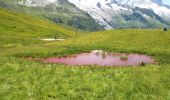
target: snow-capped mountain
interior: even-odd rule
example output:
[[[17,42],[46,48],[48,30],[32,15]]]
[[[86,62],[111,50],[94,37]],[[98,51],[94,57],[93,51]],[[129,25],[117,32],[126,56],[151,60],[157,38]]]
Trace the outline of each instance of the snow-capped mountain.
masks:
[[[82,29],[93,30],[99,30],[105,28],[105,29],[122,28],[155,28],[170,27],[170,7],[166,5],[163,5],[162,0],[12,0],[14,1],[2,0],[4,1],[0,1],[0,6],[6,7],[7,5],[4,4],[4,2],[15,2],[16,5],[13,7],[17,7],[17,10],[20,10],[26,12],[30,14],[39,15],[58,23],[62,23],[67,25],[74,26],[74,18],[78,16],[80,23],[79,27]],[[10,7],[11,9],[11,4]]]
[[[70,0],[68,1],[74,4],[79,8],[88,13],[100,24],[102,25],[107,29],[109,29],[119,27],[119,28],[122,27],[122,28],[128,26],[132,27],[137,25],[140,27],[153,27],[151,26],[158,27],[154,25],[166,26],[168,24],[169,26],[170,13],[170,9],[167,7],[162,5],[162,0]],[[132,24],[134,25],[129,25]]]

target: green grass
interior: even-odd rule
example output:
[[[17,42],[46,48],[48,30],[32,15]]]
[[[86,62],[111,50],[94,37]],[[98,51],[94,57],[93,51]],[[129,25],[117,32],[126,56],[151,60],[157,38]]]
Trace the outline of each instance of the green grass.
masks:
[[[68,38],[76,36],[75,35],[75,31],[74,33],[73,28],[63,26],[55,24],[46,20],[44,20],[31,16],[24,14],[20,14],[13,12],[1,9],[0,10],[0,47],[6,45],[12,45],[19,44],[26,45],[35,43],[39,43],[39,39],[45,37],[49,37],[54,38],[55,36],[58,38]]]
[[[164,32],[161,30],[135,30],[131,29],[127,30],[113,30],[82,34],[78,36],[69,28],[64,28],[49,22],[26,15],[19,14],[15,15],[16,13],[3,10],[0,10],[0,20],[4,24],[0,23],[0,34],[0,55],[0,99],[5,100],[21,100],[25,99],[40,100],[48,99],[55,100],[89,100],[87,99],[96,100],[145,100],[169,100],[170,98],[170,32]],[[138,53],[150,55],[154,57],[160,64],[156,65],[147,65],[139,67],[106,67],[91,65],[93,66],[82,66],[82,67],[57,64],[44,64],[40,62],[29,61],[24,57],[40,57],[61,56],[84,52],[88,52],[92,50],[103,50],[113,52]],[[48,37],[52,37],[55,32],[59,32],[59,35],[64,38],[68,38],[67,40],[60,42],[44,42],[39,40],[39,38]],[[17,29],[12,29],[10,28],[15,25]]]

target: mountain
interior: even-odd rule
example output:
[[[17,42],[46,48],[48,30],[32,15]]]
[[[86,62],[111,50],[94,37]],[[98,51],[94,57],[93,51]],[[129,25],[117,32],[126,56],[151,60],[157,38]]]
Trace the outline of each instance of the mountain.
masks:
[[[166,26],[170,26],[170,8],[166,6],[162,5],[162,0],[92,0],[69,0],[69,1],[77,6],[77,7],[86,12],[90,15],[101,25],[105,27],[105,29],[120,28],[133,28],[137,27],[146,28],[158,28]]]
[[[14,9],[18,11],[27,13],[45,18],[46,18],[56,23],[58,23],[71,26],[85,30],[92,31],[105,29],[122,28],[155,28],[170,27],[170,7],[166,5],[163,5],[162,0],[12,0],[14,1],[8,0],[1,0],[0,2],[0,6],[4,8],[13,9]]]
[[[83,30],[90,31],[102,30],[103,28],[87,13],[83,11],[78,8],[73,4],[69,2],[66,0],[0,0],[0,7],[11,10],[14,10],[18,12],[25,13],[26,13],[40,17],[45,18],[54,22],[58,24],[60,24],[75,27]],[[74,20],[77,19],[78,19],[78,23]]]

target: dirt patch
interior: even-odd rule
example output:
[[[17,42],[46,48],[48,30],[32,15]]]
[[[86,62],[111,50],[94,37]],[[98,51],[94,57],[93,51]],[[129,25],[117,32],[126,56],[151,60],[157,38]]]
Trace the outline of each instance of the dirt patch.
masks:
[[[45,39],[40,39],[43,41],[64,41],[66,39],[55,39],[51,38],[47,38]]]

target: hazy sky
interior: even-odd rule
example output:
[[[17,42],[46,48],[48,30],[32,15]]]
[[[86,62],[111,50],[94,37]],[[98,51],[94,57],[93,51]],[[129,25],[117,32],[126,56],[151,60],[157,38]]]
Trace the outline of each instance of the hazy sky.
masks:
[[[163,0],[164,4],[166,4],[170,5],[170,0]]]

